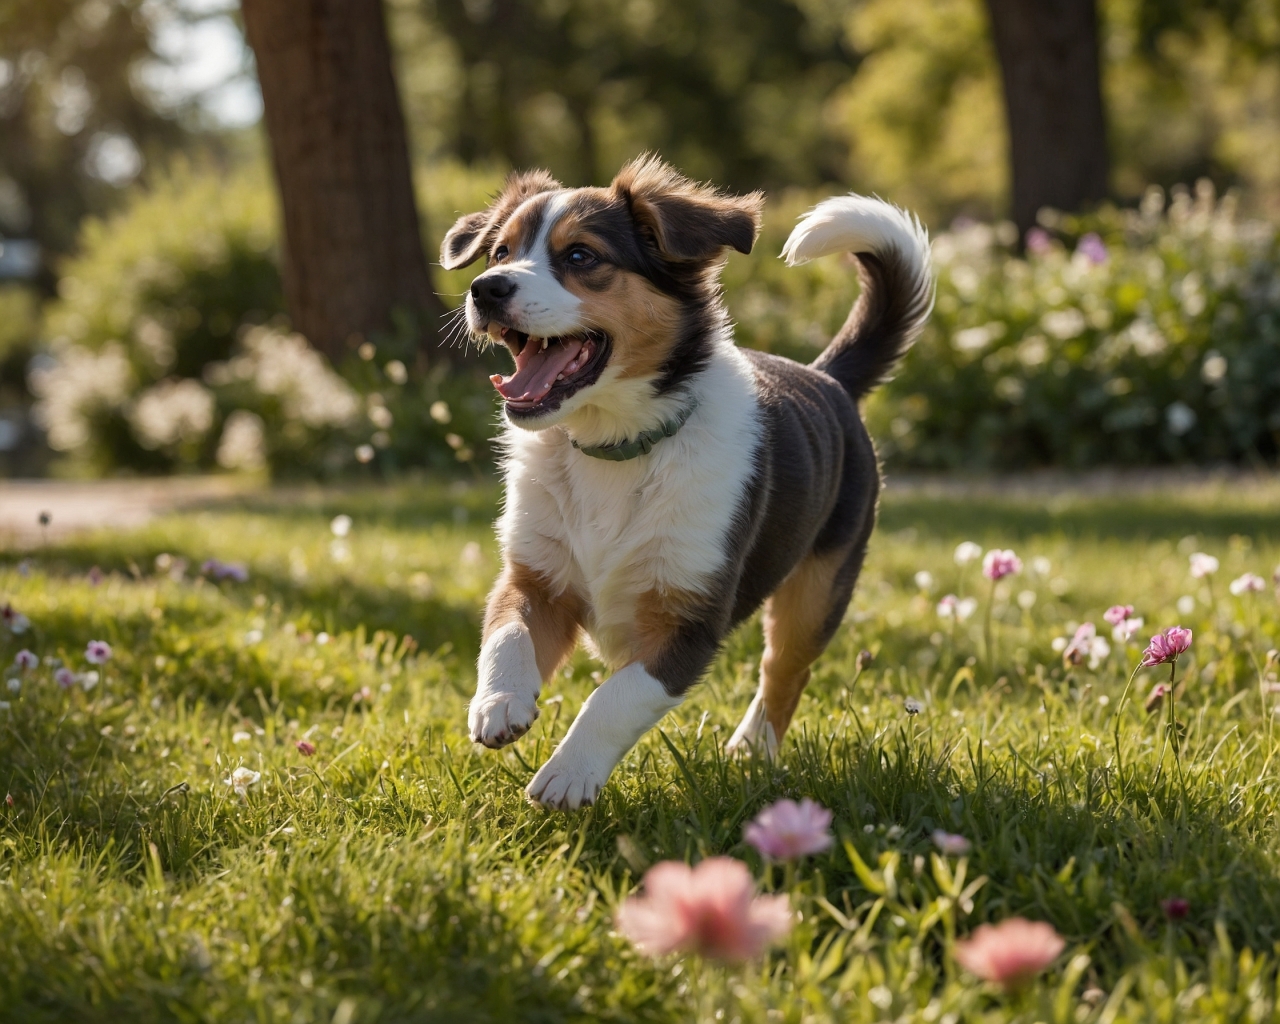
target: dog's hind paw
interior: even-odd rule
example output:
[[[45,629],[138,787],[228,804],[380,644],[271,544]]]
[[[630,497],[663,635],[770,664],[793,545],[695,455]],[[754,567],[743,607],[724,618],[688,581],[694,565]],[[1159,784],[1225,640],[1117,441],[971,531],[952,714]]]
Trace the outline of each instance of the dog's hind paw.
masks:
[[[510,744],[526,733],[540,714],[535,698],[513,693],[496,693],[476,698],[469,709],[468,722],[471,738],[475,742],[494,749]]]
[[[772,724],[768,722],[764,702],[761,696],[757,694],[736,730],[727,743],[725,749],[727,753],[743,755],[747,754],[760,753],[771,759],[775,757],[778,749],[778,740]]]

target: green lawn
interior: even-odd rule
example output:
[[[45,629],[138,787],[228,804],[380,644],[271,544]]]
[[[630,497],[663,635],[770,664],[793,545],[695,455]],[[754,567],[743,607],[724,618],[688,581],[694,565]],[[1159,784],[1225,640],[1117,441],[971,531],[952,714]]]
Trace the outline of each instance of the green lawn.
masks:
[[[1280,617],[1272,590],[1236,599],[1226,586],[1247,569],[1269,578],[1280,559],[1280,489],[1198,488],[1124,497],[890,495],[846,624],[822,660],[778,762],[726,759],[721,749],[751,696],[761,644],[757,623],[742,628],[687,703],[627,757],[594,809],[563,816],[529,806],[521,791],[600,674],[583,653],[544,696],[544,713],[529,735],[501,753],[472,748],[464,732],[482,598],[498,566],[490,527],[496,488],[457,484],[360,491],[282,492],[169,517],[131,534],[103,534],[0,558],[0,596],[32,620],[26,635],[0,638],[5,665],[22,645],[83,672],[86,642],[106,639],[116,652],[93,689],[60,689],[48,664],[27,675],[0,723],[0,848],[0,1019],[7,1021],[459,1021],[996,1021],[1262,1020],[1276,1014],[1280,932],[1280,743],[1264,658],[1280,641]],[[747,969],[641,957],[611,928],[615,907],[650,862],[724,854],[745,859],[763,886],[787,890],[802,917],[785,945]],[[1052,640],[1116,602],[1133,603],[1151,627],[1192,626],[1196,642],[1179,666],[1180,760],[1142,701],[1160,673],[1138,675],[1135,701],[1115,715],[1139,648],[1117,649],[1096,669],[1064,670]],[[1067,951],[1036,987],[1008,997],[964,977],[948,954],[950,936],[1015,914],[1051,922],[1068,940]],[[780,796],[809,796],[834,810],[840,844],[788,871],[767,869],[741,839],[744,822]],[[982,643],[989,584],[951,558],[964,539],[1016,548],[1028,569],[996,592],[994,662]],[[967,914],[938,900],[948,878],[929,860],[935,827],[972,839],[967,878],[986,877]],[[946,591],[981,597],[978,612],[953,633],[933,609]],[[249,564],[249,582],[202,582],[198,565],[210,556]],[[1188,554],[1202,549],[1222,559],[1211,589],[1188,576]],[[262,773],[242,801],[223,780],[240,764]],[[1185,922],[1166,924],[1159,902],[1174,895],[1191,901]],[[329,531],[339,512],[355,521],[344,542]],[[927,597],[913,579],[922,568],[937,580]],[[877,658],[859,677],[855,659],[864,646]],[[304,737],[318,748],[309,759],[294,747]],[[871,867],[856,873],[846,846]]]

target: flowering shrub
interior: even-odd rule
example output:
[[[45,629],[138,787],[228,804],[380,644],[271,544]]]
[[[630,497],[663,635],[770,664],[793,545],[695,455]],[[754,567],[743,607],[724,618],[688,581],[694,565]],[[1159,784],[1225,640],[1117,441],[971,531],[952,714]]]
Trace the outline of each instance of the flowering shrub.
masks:
[[[1138,211],[1107,210],[1087,219],[1064,219],[1057,225],[1064,242],[1043,231],[1031,234],[1025,258],[1013,255],[997,228],[974,224],[938,236],[933,247],[938,275],[937,303],[930,324],[896,379],[872,403],[873,430],[887,459],[899,464],[933,468],[999,468],[1265,460],[1274,462],[1280,452],[1280,246],[1274,226],[1239,220],[1231,195],[1219,201],[1204,186],[1195,195],[1176,189],[1167,210],[1162,192],[1151,189]]]

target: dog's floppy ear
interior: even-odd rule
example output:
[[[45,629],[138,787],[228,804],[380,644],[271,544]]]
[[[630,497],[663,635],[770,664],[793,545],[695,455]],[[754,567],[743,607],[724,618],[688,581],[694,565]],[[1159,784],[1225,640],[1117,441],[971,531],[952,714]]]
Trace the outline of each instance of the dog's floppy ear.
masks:
[[[512,172],[487,210],[461,216],[444,238],[441,249],[441,265],[447,270],[459,269],[472,263],[486,250],[503,223],[526,199],[541,192],[558,190],[561,186],[548,172],[539,170],[524,172]]]
[[[677,261],[701,261],[716,258],[726,246],[745,254],[751,251],[759,228],[764,197],[760,191],[744,196],[728,195],[714,188],[693,182],[652,154],[646,154],[626,165],[612,182],[612,190],[626,202],[641,232],[664,258]]]

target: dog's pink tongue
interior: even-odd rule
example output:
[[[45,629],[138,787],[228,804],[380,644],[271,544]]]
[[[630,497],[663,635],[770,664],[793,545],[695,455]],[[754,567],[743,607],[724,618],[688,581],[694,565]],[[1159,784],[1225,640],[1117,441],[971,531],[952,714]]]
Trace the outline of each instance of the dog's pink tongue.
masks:
[[[516,357],[516,371],[510,376],[493,375],[490,379],[498,392],[508,401],[519,403],[534,403],[541,400],[551,388],[557,377],[582,349],[584,342],[580,339],[567,339],[559,343],[549,344],[544,350],[541,340],[531,338]]]

